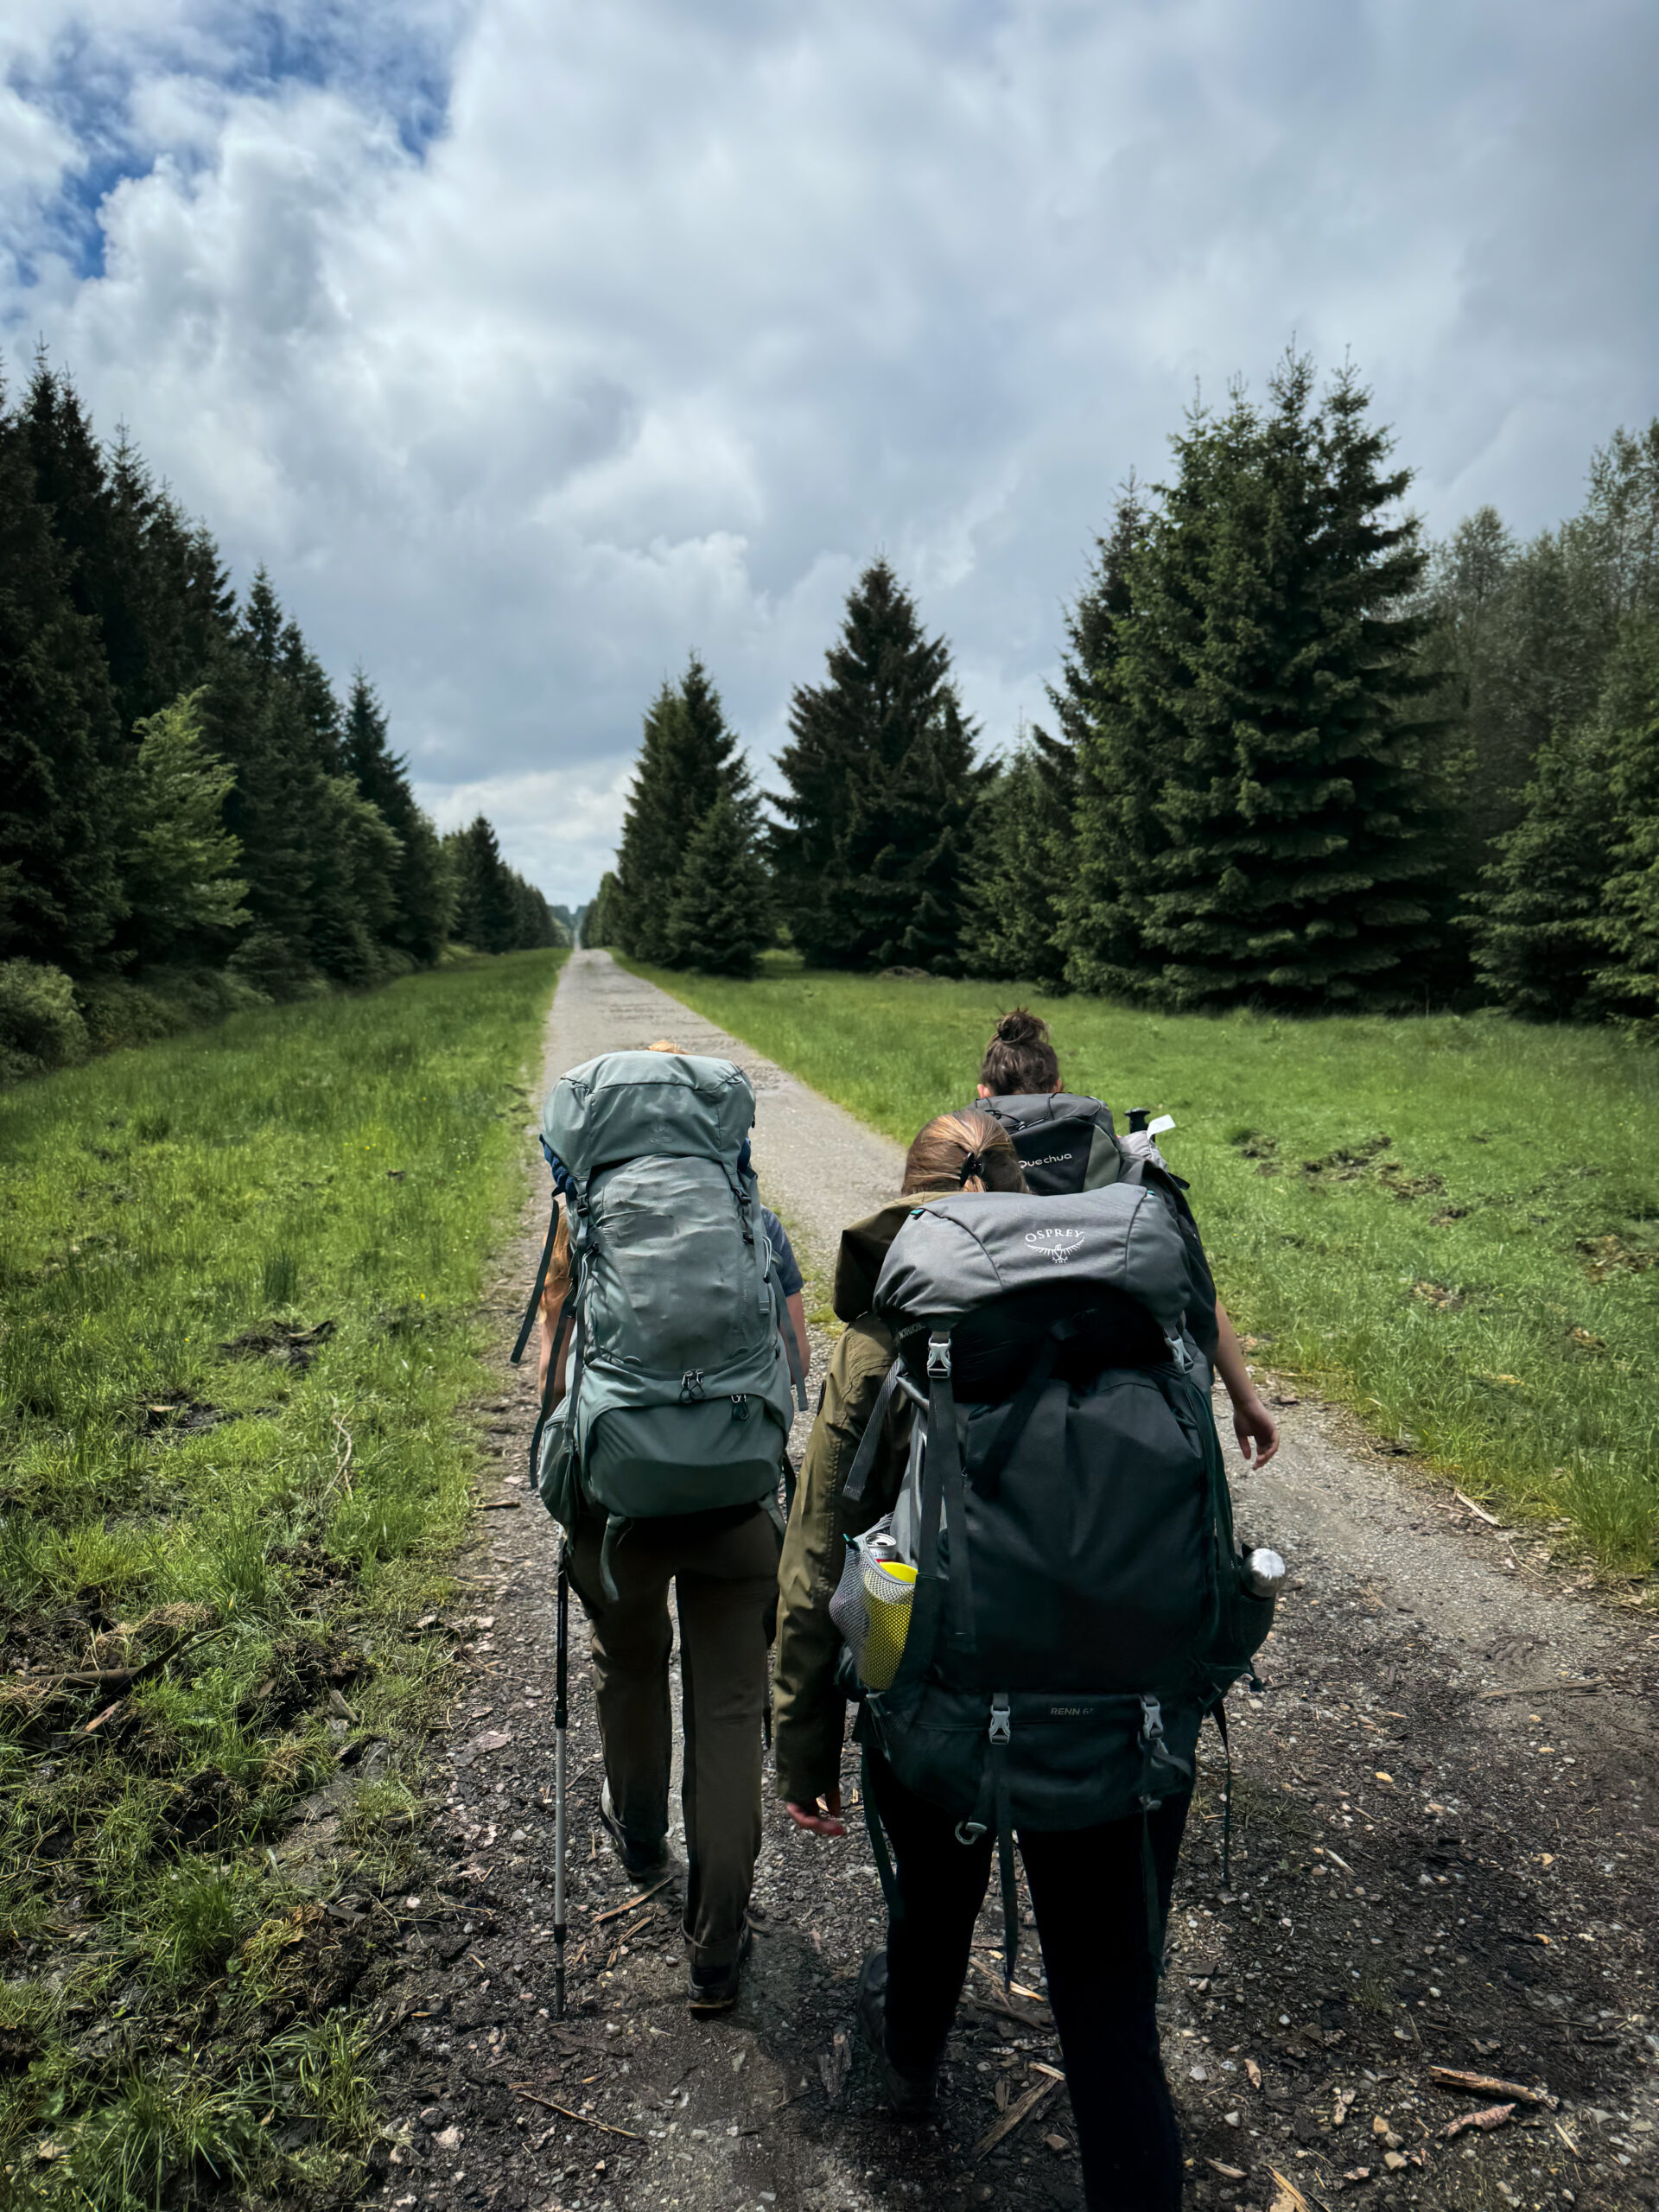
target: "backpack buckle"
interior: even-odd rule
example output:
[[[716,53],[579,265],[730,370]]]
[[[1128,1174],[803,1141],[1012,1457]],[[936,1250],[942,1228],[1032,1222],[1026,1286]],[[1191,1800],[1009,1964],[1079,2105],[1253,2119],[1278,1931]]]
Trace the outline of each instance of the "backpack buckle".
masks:
[[[991,1700],[988,1738],[992,1745],[1007,1745],[1011,1739],[1011,1718],[1009,1700],[1007,1693],[996,1693]]]
[[[1141,1737],[1142,1742],[1150,1745],[1160,1743],[1164,1737],[1160,1703],[1156,1697],[1142,1694],[1141,1700],[1143,1710],[1143,1722]]]
[[[929,1336],[926,1371],[930,1376],[949,1377],[951,1373],[950,1338],[948,1333],[935,1333]]]

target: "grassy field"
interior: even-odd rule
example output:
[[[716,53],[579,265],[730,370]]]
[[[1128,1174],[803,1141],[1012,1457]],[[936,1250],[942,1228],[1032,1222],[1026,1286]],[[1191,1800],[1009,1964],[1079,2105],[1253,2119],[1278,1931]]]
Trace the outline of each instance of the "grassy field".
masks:
[[[338,1900],[395,1882],[411,1821],[419,1739],[447,1689],[445,1646],[416,1625],[449,1590],[439,1559],[465,1524],[474,1457],[457,1411],[482,1382],[476,1304],[489,1251],[521,1193],[523,1125],[558,955],[535,952],[413,977],[378,994],[239,1015],[216,1029],[121,1056],[0,1096],[0,2202],[99,2208],[184,2206],[211,2188],[321,2197],[350,2184],[376,2125],[358,2031],[338,2004],[364,1966],[375,1929]],[[296,1801],[326,1789],[321,1824],[293,1830]]]
[[[1659,1058],[1598,1028],[1529,1027],[1492,1017],[1326,1020],[1160,1016],[1093,1000],[1032,1001],[1052,1020],[1067,1086],[1123,1107],[1147,1104],[1177,1116],[1164,1150],[1191,1190],[1224,1299],[1277,1370],[1313,1378],[1363,1414],[1383,1442],[1427,1454],[1472,1495],[1552,1523],[1609,1567],[1646,1575],[1659,1542]],[[906,1141],[932,1113],[972,1098],[978,1060],[996,1015],[1019,996],[1013,988],[793,973],[781,963],[752,984],[650,971],[652,978],[891,1136]]]

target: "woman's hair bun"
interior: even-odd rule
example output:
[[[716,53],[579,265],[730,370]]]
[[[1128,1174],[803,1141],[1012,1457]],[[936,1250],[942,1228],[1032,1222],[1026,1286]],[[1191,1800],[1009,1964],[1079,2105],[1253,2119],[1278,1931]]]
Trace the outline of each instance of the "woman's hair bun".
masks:
[[[1023,1007],[1016,1007],[1005,1014],[999,1019],[995,1034],[996,1041],[1008,1045],[1046,1044],[1049,1040],[1048,1025],[1044,1020]]]

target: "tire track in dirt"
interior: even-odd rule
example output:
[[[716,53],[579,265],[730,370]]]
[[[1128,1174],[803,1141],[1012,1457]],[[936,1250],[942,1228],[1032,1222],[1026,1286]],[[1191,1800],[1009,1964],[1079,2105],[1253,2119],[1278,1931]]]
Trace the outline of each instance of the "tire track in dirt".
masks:
[[[1177,1895],[1164,2001],[1166,2056],[1187,2135],[1189,2203],[1294,2212],[1302,2200],[1447,2208],[1656,2204],[1652,1953],[1656,1851],[1653,1631],[1558,1592],[1495,1535],[1377,1456],[1336,1414],[1268,1381],[1287,1430],[1279,1462],[1236,1483],[1240,1525],[1287,1553],[1293,1586],[1263,1662],[1265,1696],[1236,1694],[1233,1886],[1221,1883],[1219,1769],[1212,1738]],[[738,2012],[711,2024],[690,2019],[672,1892],[636,1905],[598,1830],[599,1751],[582,1635],[573,1636],[571,2017],[551,2022],[551,1691],[556,1532],[524,1483],[534,1383],[504,1358],[545,1223],[545,1183],[535,1160],[523,1229],[491,1311],[503,1351],[477,1534],[456,1563],[463,1594],[451,1614],[469,1671],[435,1772],[429,1846],[408,1899],[388,1900],[410,1929],[378,1993],[388,2054],[382,2084],[397,2137],[376,2192],[380,2203],[567,2211],[992,2205],[1070,2209],[1081,2202],[1065,2093],[1057,2088],[983,2158],[974,2149],[1058,2060],[1040,2002],[1003,2006],[988,1957],[999,1941],[988,1914],[950,2054],[940,2126],[906,2132],[876,2116],[852,2030],[852,1978],[882,1923],[867,1847],[798,1836],[769,1804],[753,1958]],[[899,1150],[601,953],[575,954],[560,977],[545,1072],[661,1035],[739,1060],[756,1084],[756,1166],[821,1293],[840,1229],[897,1187]],[[1443,2139],[1452,2116],[1494,2100],[1433,2088],[1434,2064],[1546,2086],[1558,2106],[1522,2104],[1497,2131]]]

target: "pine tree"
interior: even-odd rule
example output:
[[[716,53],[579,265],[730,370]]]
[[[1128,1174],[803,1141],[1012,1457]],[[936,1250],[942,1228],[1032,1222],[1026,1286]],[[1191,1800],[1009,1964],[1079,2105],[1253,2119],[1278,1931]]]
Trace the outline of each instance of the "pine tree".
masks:
[[[1659,1034],[1659,620],[1646,614],[1631,621],[1611,677],[1605,709],[1611,732],[1608,782],[1615,826],[1608,875],[1604,885],[1599,934],[1608,961],[1593,979],[1599,1000],[1623,1018],[1640,1025],[1649,1036]]]
[[[988,774],[973,765],[973,733],[961,716],[944,640],[924,638],[914,604],[885,560],[878,559],[849,594],[840,638],[828,653],[825,683],[796,688],[790,718],[792,741],[778,761],[788,788],[772,800],[785,818],[772,836],[778,893],[793,942],[813,964],[864,969],[897,962],[947,969],[956,964],[969,893],[968,878],[973,817]]]
[[[478,952],[499,953],[513,949],[520,919],[508,870],[502,860],[493,826],[480,814],[465,829],[445,840],[454,876],[454,926],[459,940]]]
[[[976,833],[975,914],[969,961],[975,972],[1037,982],[1048,990],[1065,989],[1068,905],[1081,899],[1087,912],[1089,884],[1080,881],[1075,826],[1079,790],[1079,750],[1101,714],[1107,676],[1115,662],[1117,623],[1129,613],[1127,564],[1146,531],[1146,513],[1133,475],[1118,498],[1109,533],[1098,541],[1090,575],[1068,615],[1061,683],[1048,689],[1058,734],[1035,728],[1022,737],[986,795]]]
[[[233,781],[232,771],[207,752],[194,695],[188,695],[137,725],[138,744],[130,806],[124,837],[126,892],[132,906],[131,942],[141,957],[165,958],[191,939],[220,939],[247,922],[238,842],[224,826],[224,804]]]
[[[119,732],[97,618],[79,609],[72,594],[73,561],[54,536],[52,511],[36,496],[35,465],[28,434],[0,396],[0,953],[84,972],[109,947],[125,906],[117,849],[124,791],[115,766]]]
[[[677,690],[665,681],[644,719],[642,740],[617,854],[614,909],[611,922],[616,944],[632,958],[663,965],[670,951],[669,924],[674,891],[683,853],[683,823],[680,815],[681,787],[677,760],[683,747],[683,704]]]
[[[912,966],[941,975],[957,972],[965,918],[971,903],[970,874],[976,812],[995,769],[975,763],[973,733],[963,718],[955,692],[947,687],[941,693],[935,713],[923,723],[894,766],[871,762],[868,781],[855,791],[846,840],[849,860],[865,863],[849,882],[849,901],[861,925],[865,965]]]
[[[1473,964],[1491,998],[1511,1014],[1541,1020],[1590,1019],[1605,1009],[1594,979],[1607,957],[1603,927],[1606,882],[1612,868],[1617,831],[1607,804],[1612,753],[1605,726],[1595,717],[1578,729],[1551,736],[1540,749],[1523,793],[1522,819],[1497,842],[1475,902],[1479,916]]]
[[[608,870],[602,876],[594,899],[583,911],[579,941],[583,948],[605,948],[619,943],[617,917],[620,898],[618,875]]]
[[[1422,703],[1434,680],[1417,664],[1424,621],[1408,610],[1424,566],[1414,520],[1387,518],[1409,480],[1408,471],[1384,472],[1389,438],[1365,423],[1369,397],[1351,371],[1338,374],[1316,407],[1310,363],[1289,358],[1274,378],[1266,416],[1237,391],[1224,416],[1197,413],[1174,442],[1179,472],[1127,567],[1130,606],[1079,762],[1079,892],[1070,917],[1071,980],[1087,988],[1123,989],[1183,1007],[1249,1001],[1314,1007],[1409,998],[1434,951],[1444,794],[1440,726]]]
[[[631,957],[658,964],[674,964],[676,938],[673,918],[683,869],[696,828],[723,791],[741,808],[753,810],[752,780],[736,738],[727,726],[720,697],[700,659],[694,654],[678,686],[664,685],[645,717],[642,746],[618,852],[616,911],[613,921],[618,944]]]
[[[420,965],[429,965],[440,957],[449,928],[452,894],[435,828],[414,799],[404,757],[391,749],[386,716],[373,688],[360,668],[355,671],[345,715],[340,748],[344,772],[351,776],[362,797],[374,805],[399,841],[399,851],[391,877],[396,911],[389,932],[390,942]]]
[[[1059,902],[1067,878],[1057,870],[1057,856],[1071,844],[1071,813],[1056,806],[1053,789],[1033,739],[1022,739],[988,785],[976,818],[973,917],[963,944],[964,962],[970,974],[1033,982],[1050,990],[1063,988],[1065,955],[1060,936]]]
[[[753,810],[725,788],[702,817],[688,844],[671,920],[672,964],[714,974],[746,977],[753,975],[758,954],[772,942],[775,928],[769,872],[759,849]]]
[[[506,871],[514,913],[514,930],[511,950],[529,950],[555,946],[568,943],[568,934],[543,893],[515,870]]]

